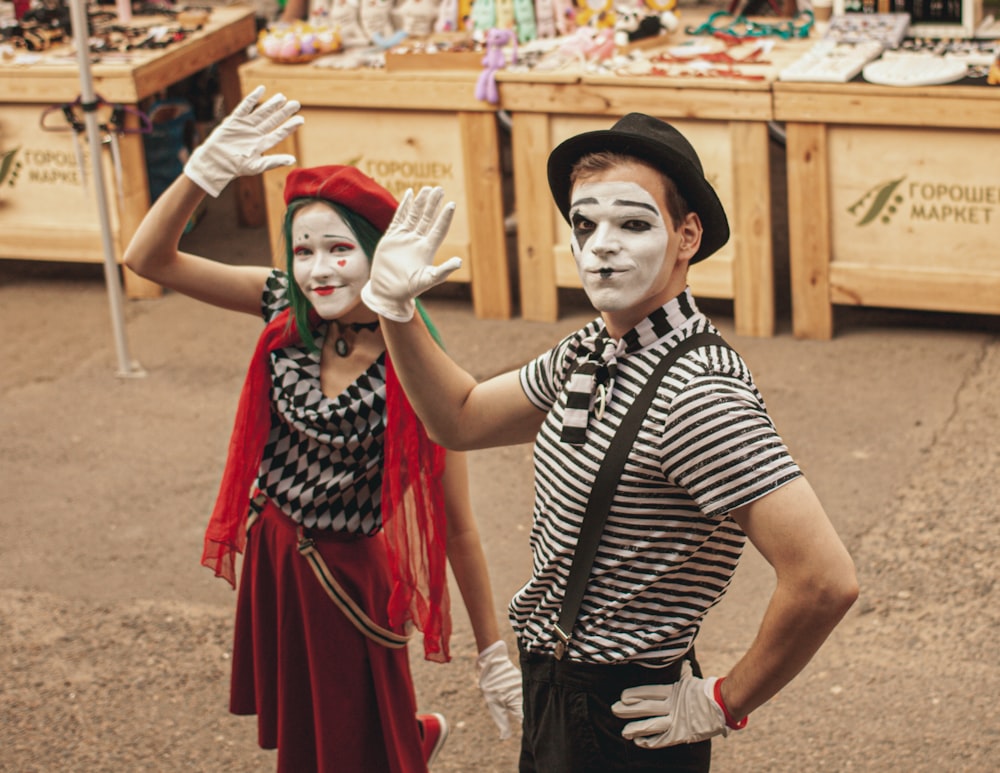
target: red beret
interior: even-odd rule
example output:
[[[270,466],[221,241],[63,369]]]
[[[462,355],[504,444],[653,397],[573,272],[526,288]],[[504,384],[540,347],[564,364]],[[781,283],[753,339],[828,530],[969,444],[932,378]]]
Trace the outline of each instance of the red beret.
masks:
[[[285,205],[298,198],[317,198],[339,204],[367,219],[382,233],[387,229],[397,208],[397,202],[387,190],[353,166],[330,165],[314,167],[293,169],[286,178],[284,193]]]

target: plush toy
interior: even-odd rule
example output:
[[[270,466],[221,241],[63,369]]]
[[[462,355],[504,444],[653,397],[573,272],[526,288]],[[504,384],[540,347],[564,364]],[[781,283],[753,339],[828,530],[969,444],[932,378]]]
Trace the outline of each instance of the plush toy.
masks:
[[[614,21],[615,42],[618,47],[624,47],[630,43],[674,31],[678,25],[678,21],[675,15],[670,11],[657,12],[652,10],[645,4],[638,5],[620,4],[614,7],[615,23]]]
[[[410,36],[426,36],[431,33],[438,14],[436,0],[404,0],[399,10],[403,30]]]
[[[569,35],[578,27],[577,18],[576,7],[572,0],[552,0],[552,5],[555,16],[555,20],[557,31],[559,35]]]
[[[458,0],[442,0],[439,5],[436,19],[433,27],[436,32],[453,32],[459,30],[459,5]]]
[[[613,28],[615,17],[612,0],[576,0],[576,24],[581,27],[588,26],[602,28]]]
[[[620,48],[636,41],[652,37],[660,34],[660,19],[652,15],[645,6],[629,5],[615,5],[615,45]]]
[[[615,29],[614,38],[616,46],[621,47],[625,46],[633,39],[632,35],[637,33],[639,28],[642,17],[640,11],[636,6],[626,5],[616,5],[614,9],[615,16],[614,31]]]
[[[362,0],[360,12],[360,23],[369,40],[375,42],[379,40],[386,40],[394,36],[395,30],[391,17],[391,13],[393,5],[392,0]]]
[[[581,26],[574,31],[557,50],[557,54],[564,59],[575,59],[583,63],[604,61],[614,56],[615,52],[614,31],[609,28],[601,28],[589,26]]]
[[[614,32],[612,28],[606,27],[601,27],[596,30],[590,46],[584,49],[584,54],[588,62],[602,62],[613,58],[615,54]]]
[[[478,5],[481,0],[473,3],[473,0],[458,0],[458,29],[471,32],[475,29],[473,23],[474,5]]]
[[[535,9],[536,34],[538,38],[545,39],[556,37],[559,33],[556,26],[556,16],[554,4],[551,0],[536,0]]]
[[[360,45],[365,45],[369,43],[369,39],[360,23],[360,10],[356,0],[332,0],[329,12],[329,24],[339,27],[341,39],[345,46]]]
[[[308,3],[309,7],[308,21],[311,26],[318,28],[328,26],[330,13],[329,4],[329,0],[312,0]]]
[[[495,0],[475,0],[472,5],[471,10],[472,28],[477,31],[487,32],[492,29],[497,27],[497,10]]]
[[[533,0],[513,0],[513,4],[515,25],[517,32],[518,41],[523,44],[535,39],[539,36],[537,32],[534,3]]]
[[[513,29],[515,25],[514,0],[495,0],[496,16],[495,27],[503,29]]]
[[[640,4],[651,10],[654,14],[661,14],[668,11],[672,12],[676,10],[677,6],[677,0],[639,0]]]
[[[487,51],[482,60],[483,70],[477,80],[475,91],[475,98],[494,104],[499,103],[499,95],[495,76],[496,72],[506,66],[507,62],[504,48],[509,45],[513,46],[511,63],[516,62],[517,55],[516,51],[517,37],[513,30],[495,28],[488,31],[486,35]]]

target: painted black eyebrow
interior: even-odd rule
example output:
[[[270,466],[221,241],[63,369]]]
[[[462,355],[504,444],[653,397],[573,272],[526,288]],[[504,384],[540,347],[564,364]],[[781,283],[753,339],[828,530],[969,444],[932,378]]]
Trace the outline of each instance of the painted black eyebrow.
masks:
[[[598,199],[594,197],[588,197],[590,198],[579,199],[571,203],[571,209],[578,207],[585,204],[596,204],[598,201]]]
[[[659,209],[644,202],[617,199],[613,203],[618,206],[633,206],[646,209],[659,216]],[[591,197],[577,200],[571,204],[571,210],[583,205],[588,204],[595,204],[599,201],[595,198]]]
[[[634,206],[644,208],[658,215],[660,214],[657,208],[644,202],[625,200],[614,200],[616,205]]]

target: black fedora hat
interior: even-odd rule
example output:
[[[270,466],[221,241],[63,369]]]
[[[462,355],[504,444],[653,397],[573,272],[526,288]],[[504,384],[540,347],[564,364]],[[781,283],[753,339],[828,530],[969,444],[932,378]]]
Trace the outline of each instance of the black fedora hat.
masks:
[[[615,123],[611,129],[588,132],[571,137],[556,147],[549,156],[547,169],[549,186],[557,206],[568,223],[571,191],[570,175],[574,164],[583,156],[595,152],[608,151],[624,154],[642,160],[667,175],[674,183],[692,211],[699,215],[703,228],[702,242],[691,262],[695,263],[708,257],[722,247],[729,240],[730,230],[724,209],[716,193],[705,177],[699,158],[688,140],[674,126],[642,113],[630,113]]]

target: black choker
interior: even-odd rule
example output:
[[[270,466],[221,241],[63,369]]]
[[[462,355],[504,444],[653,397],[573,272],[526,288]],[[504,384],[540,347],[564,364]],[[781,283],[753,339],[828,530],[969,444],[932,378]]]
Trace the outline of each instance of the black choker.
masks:
[[[336,320],[331,320],[331,325],[336,326],[337,330],[337,337],[334,342],[333,347],[336,354],[343,358],[348,356],[351,350],[351,346],[345,338],[344,333],[345,329],[349,329],[357,333],[363,330],[368,330],[373,332],[378,329],[379,325],[378,319],[372,322],[364,323],[351,322],[343,324]]]

